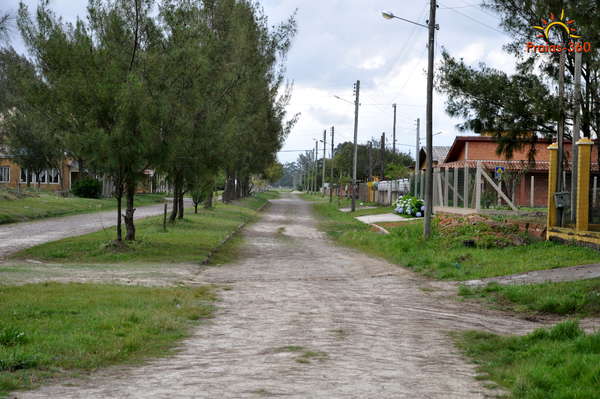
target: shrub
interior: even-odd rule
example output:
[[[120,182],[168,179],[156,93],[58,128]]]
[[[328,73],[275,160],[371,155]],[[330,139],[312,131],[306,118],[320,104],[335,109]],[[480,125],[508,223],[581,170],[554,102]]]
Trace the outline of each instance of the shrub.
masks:
[[[14,346],[26,343],[25,333],[13,327],[6,327],[1,329],[0,330],[0,346],[6,346],[4,347]]]
[[[405,195],[398,198],[395,205],[396,206],[395,210],[397,213],[406,215],[414,217],[419,217],[423,216],[424,212],[424,202],[420,199],[416,197],[408,195]]]
[[[82,178],[73,183],[72,188],[73,194],[79,197],[88,198],[100,198],[102,191],[102,184],[99,180],[92,178]]]

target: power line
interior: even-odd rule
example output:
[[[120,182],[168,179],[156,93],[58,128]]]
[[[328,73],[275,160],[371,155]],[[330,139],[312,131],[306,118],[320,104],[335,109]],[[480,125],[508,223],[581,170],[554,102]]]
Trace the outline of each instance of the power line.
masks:
[[[458,14],[476,23],[489,29],[491,29],[502,34],[506,33],[490,25],[484,23],[454,8],[446,7],[442,9],[446,9]]]

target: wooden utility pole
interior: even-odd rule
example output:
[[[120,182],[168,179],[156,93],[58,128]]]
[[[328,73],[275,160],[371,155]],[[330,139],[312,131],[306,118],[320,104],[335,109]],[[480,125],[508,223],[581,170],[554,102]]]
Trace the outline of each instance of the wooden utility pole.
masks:
[[[564,143],[565,118],[564,99],[564,78],[565,70],[566,52],[562,51],[560,54],[559,69],[559,94],[558,92],[559,100],[559,119],[557,136],[558,146],[557,185],[557,191],[562,192],[565,190],[563,178]],[[563,213],[564,208],[558,208],[558,222],[559,226],[563,226]]]
[[[393,104],[393,142],[392,149],[394,156],[396,153],[396,118],[397,104]]]
[[[331,128],[331,169],[330,190],[330,204],[332,201],[333,197],[334,167],[334,130],[335,130],[333,126]]]
[[[380,172],[381,180],[385,180],[385,132],[383,132],[381,138],[380,149],[381,167]]]
[[[418,193],[417,189],[419,185],[420,187],[420,120],[421,119],[417,118],[416,123],[416,145],[415,168],[415,196],[418,196]]]
[[[318,153],[319,155],[318,148],[318,140],[315,140],[315,151],[314,178],[314,193],[316,194],[318,191]]]
[[[435,48],[436,12],[437,7],[436,0],[430,0],[430,16],[428,22],[429,37],[428,38],[428,65],[427,88],[426,125],[426,151],[427,155],[426,176],[425,199],[424,236],[425,240],[431,238],[431,229],[433,209],[433,174],[432,151],[432,136],[433,94],[434,62]]]
[[[352,187],[351,194],[352,192],[351,210],[353,213],[356,209],[357,169],[357,146],[358,124],[359,103],[360,91],[360,80],[357,80],[355,87],[355,107],[354,130],[354,138],[353,161],[353,166]]]
[[[368,151],[368,168],[369,179],[372,179],[373,175],[372,150],[372,141],[369,142]]]
[[[580,138],[581,120],[581,107],[582,103],[581,88],[582,58],[582,52],[575,52],[575,74],[574,78],[575,90],[575,100],[574,109],[575,117],[572,137],[571,153],[572,151],[572,164],[571,187],[571,222],[576,223],[577,186],[578,178],[578,147],[577,142]]]
[[[322,182],[323,192],[322,194],[324,197],[325,193],[325,189],[324,191],[325,183],[325,178],[326,158],[326,140],[327,130],[324,130],[323,135],[323,158],[322,163],[323,161],[322,168]]]

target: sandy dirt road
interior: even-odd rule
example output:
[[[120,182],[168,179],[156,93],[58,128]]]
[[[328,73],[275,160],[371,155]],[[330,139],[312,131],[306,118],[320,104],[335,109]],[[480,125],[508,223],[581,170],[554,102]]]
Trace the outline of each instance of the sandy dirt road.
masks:
[[[116,225],[116,210],[91,213],[54,218],[43,219],[35,221],[0,225],[0,259],[11,253],[30,247],[44,243],[72,236],[76,236],[100,230],[107,227],[111,227]],[[162,213],[164,209],[164,204],[159,204],[139,207],[138,207],[134,215],[135,219],[158,215]]]
[[[475,380],[475,368],[462,357],[452,344],[448,331],[476,329],[502,333],[524,333],[539,325],[458,301],[430,292],[433,283],[399,267],[346,248],[336,246],[318,231],[309,204],[289,194],[268,206],[261,220],[245,230],[246,241],[241,260],[234,264],[203,269],[197,281],[227,285],[230,289],[221,291],[222,300],[215,318],[195,329],[192,336],[183,342],[177,354],[139,366],[115,367],[97,372],[86,378],[45,386],[35,391],[15,393],[10,397],[25,398],[251,398],[274,397],[297,398],[474,398],[493,397],[500,392],[485,390],[482,382]]]

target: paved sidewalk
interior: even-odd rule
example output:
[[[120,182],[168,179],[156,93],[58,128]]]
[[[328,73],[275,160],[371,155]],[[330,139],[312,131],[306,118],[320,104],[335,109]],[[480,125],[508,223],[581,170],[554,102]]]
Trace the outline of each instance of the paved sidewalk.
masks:
[[[356,217],[356,219],[364,223],[369,224],[384,222],[409,222],[417,219],[411,218],[405,218],[393,213],[385,213],[387,214],[382,214],[362,216]]]
[[[558,282],[575,281],[596,278],[600,278],[600,264],[590,264],[577,266],[542,270],[505,276],[474,280],[464,282],[465,285],[474,286],[482,286],[492,282],[504,285],[536,284],[550,282]]]

